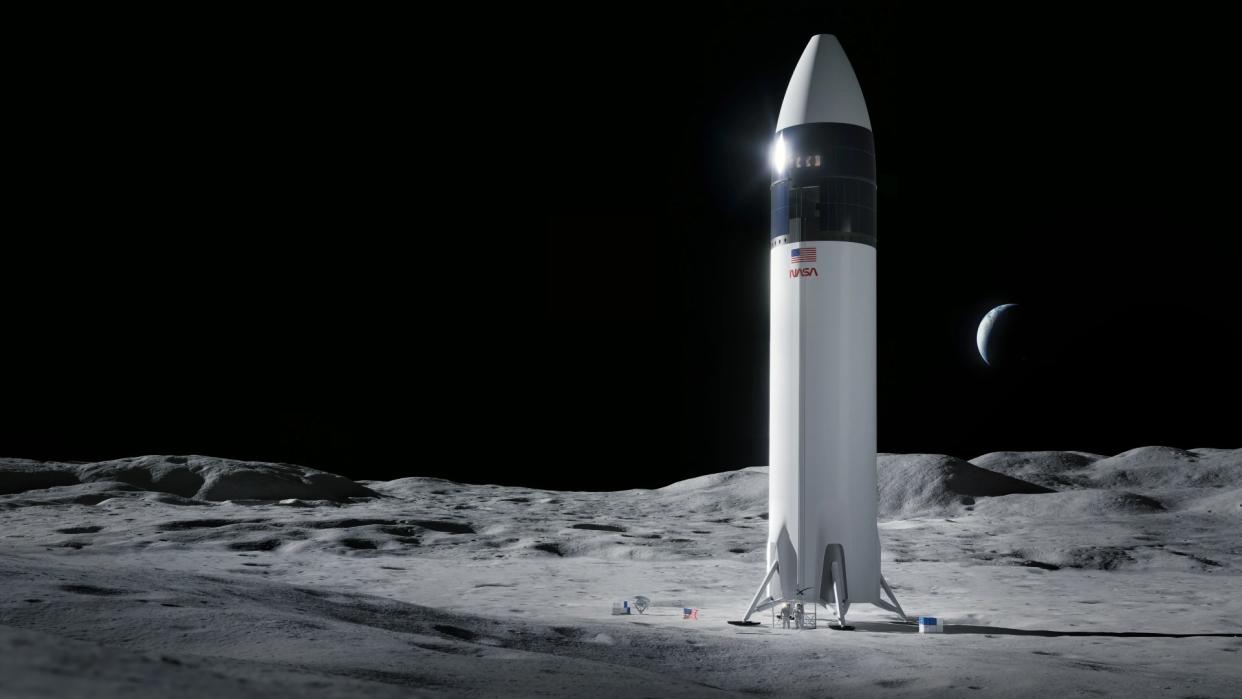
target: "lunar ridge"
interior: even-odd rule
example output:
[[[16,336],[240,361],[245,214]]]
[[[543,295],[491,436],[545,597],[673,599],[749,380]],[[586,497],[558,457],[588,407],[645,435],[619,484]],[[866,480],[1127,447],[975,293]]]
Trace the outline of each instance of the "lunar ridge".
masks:
[[[767,531],[767,467],[750,467],[688,479],[659,488],[596,492],[568,492],[417,477],[359,482],[307,467],[200,456],[146,456],[83,464],[0,458],[0,696],[438,696],[574,696],[587,689],[602,696],[885,695],[955,694],[976,688],[1018,696],[1080,691],[1126,694],[1172,693],[1229,697],[1242,679],[1242,455],[1240,449],[1144,447],[1109,456],[1078,451],[994,452],[968,460],[937,454],[880,454],[877,466],[883,570],[908,613],[938,615],[948,633],[931,638],[877,610],[858,609],[855,634],[727,626],[742,613],[762,572]],[[612,603],[640,595],[652,599],[644,615],[613,616]],[[699,620],[682,619],[682,607],[699,608]]]

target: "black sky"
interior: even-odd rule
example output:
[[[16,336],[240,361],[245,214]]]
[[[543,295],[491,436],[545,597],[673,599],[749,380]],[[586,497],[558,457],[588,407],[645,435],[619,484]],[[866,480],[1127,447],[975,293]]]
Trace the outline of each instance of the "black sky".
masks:
[[[768,186],[766,151],[788,75],[812,33],[837,33],[850,56],[871,109],[879,173],[880,449],[975,455],[997,449],[1080,449],[1111,453],[1141,445],[1238,446],[1237,171],[1236,55],[1221,16],[1195,12],[1150,14],[1058,8],[932,12],[900,3],[723,3],[679,10],[668,4],[401,16],[217,16],[57,18],[33,22],[10,104],[24,128],[12,131],[23,175],[12,189],[4,248],[0,455],[91,460],[144,453],[191,453],[298,462],[368,479],[427,474],[469,481],[596,489],[662,485],[681,477],[766,462]],[[974,350],[974,328],[988,308],[1009,301],[1040,310],[1056,352],[1045,365],[1019,375],[989,371]]]

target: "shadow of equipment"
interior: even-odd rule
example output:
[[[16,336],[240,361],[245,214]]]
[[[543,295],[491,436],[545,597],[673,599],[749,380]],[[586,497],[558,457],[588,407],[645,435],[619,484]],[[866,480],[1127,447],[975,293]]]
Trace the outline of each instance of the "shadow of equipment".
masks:
[[[945,624],[942,634],[970,634],[1048,637],[1105,637],[1128,638],[1184,638],[1207,637],[1242,638],[1242,632],[1234,633],[1167,633],[1143,632],[1068,631],[1028,629],[1018,629],[992,626]],[[851,624],[859,631],[889,633],[918,633],[918,625],[911,622],[872,622],[852,621]]]

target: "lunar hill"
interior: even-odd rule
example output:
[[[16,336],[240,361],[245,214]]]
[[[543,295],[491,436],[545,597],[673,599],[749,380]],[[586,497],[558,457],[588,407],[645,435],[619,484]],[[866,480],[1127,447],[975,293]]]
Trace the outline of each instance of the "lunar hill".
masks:
[[[12,459],[0,460],[0,494],[92,482],[120,482],[141,490],[209,501],[249,499],[264,500],[295,498],[331,500],[341,500],[349,497],[374,496],[374,492],[346,478],[330,473],[297,465],[239,461],[192,455],[188,456],[147,456],[81,464],[71,464]]]
[[[656,489],[574,493],[423,478],[360,482],[294,465],[234,461],[204,456],[149,456],[87,464],[0,460],[0,697],[15,696],[419,696],[573,696],[587,690],[603,696],[956,694],[975,687],[1021,697],[1070,692],[1230,696],[1242,678],[1242,595],[1242,450],[1147,447],[1109,456],[1075,452],[998,452],[967,461],[944,455],[880,455],[878,462],[883,567],[908,613],[938,615],[950,626],[944,637],[923,637],[879,611],[852,610],[855,634],[727,626],[743,609],[764,569],[768,470],[754,467],[693,478]],[[611,616],[611,603],[640,594],[653,605],[643,616]],[[681,619],[683,605],[700,608],[699,621]]]

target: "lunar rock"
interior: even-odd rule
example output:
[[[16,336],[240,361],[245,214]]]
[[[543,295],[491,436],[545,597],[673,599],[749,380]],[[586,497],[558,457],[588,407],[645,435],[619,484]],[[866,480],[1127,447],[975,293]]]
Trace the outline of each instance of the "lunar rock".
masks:
[[[928,638],[878,610],[851,609],[852,634],[726,625],[742,613],[763,570],[767,523],[767,468],[753,467],[695,478],[650,491],[564,492],[415,478],[360,483],[304,467],[200,457],[151,456],[89,464],[0,461],[0,697],[503,696],[957,695],[972,691],[1019,696],[1075,694],[1234,696],[1242,675],[1242,450],[1147,447],[1108,457],[1080,452],[997,452],[966,461],[943,455],[879,455],[878,468],[884,572],[909,615],[936,615],[947,625],[943,636]],[[644,615],[611,616],[611,604],[643,594],[652,600]],[[682,606],[699,607],[699,620],[682,620]]]

